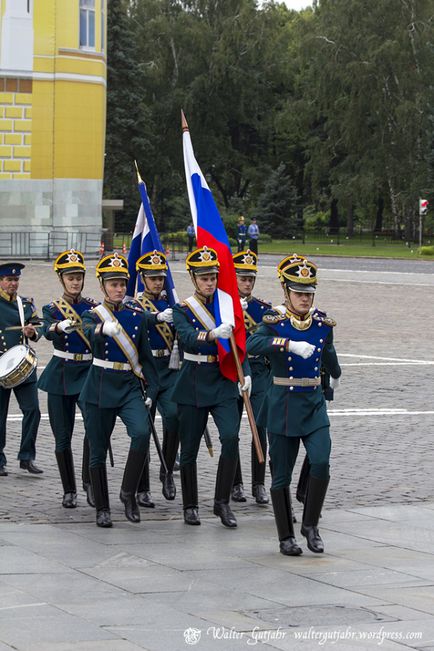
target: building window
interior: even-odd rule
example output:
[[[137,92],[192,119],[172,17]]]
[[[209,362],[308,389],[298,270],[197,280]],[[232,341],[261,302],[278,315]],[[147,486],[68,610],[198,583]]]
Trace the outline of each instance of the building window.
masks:
[[[105,48],[105,8],[106,0],[101,0],[101,51],[104,52]]]
[[[95,0],[80,0],[80,47],[87,48],[95,48]]]

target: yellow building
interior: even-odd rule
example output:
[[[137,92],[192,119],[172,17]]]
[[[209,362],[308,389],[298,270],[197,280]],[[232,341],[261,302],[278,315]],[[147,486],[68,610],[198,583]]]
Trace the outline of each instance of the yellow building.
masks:
[[[51,257],[61,250],[74,246],[87,253],[97,251],[101,237],[101,211],[105,131],[106,99],[106,0],[0,0],[0,256],[20,256]]]

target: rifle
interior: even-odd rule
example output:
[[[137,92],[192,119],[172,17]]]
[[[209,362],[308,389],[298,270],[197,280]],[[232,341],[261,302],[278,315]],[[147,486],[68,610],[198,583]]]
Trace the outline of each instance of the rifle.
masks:
[[[214,457],[213,446],[209,430],[207,425],[206,424],[203,435],[205,443],[209,453],[210,457]]]
[[[149,420],[152,435],[154,442],[160,461],[162,467],[166,476],[168,474],[168,470],[166,462],[164,457],[159,439],[155,427],[154,421],[151,414],[150,409],[145,405]],[[143,379],[139,378],[142,395],[145,403],[146,397],[146,388]]]

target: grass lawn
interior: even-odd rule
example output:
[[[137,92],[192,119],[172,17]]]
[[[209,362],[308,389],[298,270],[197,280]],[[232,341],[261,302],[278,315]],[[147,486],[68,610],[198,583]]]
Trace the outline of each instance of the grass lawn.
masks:
[[[335,239],[331,238],[312,236],[312,241],[307,237],[305,244],[300,240],[274,240],[270,242],[259,243],[260,253],[275,253],[283,256],[295,253],[307,255],[317,255],[351,257],[371,257],[434,260],[433,256],[421,256],[418,252],[418,246],[414,244],[407,246],[402,242],[379,237],[374,240],[375,247],[371,236],[367,235],[349,240],[341,238],[338,245]],[[131,235],[124,235],[116,234],[113,242],[115,250],[122,250],[122,245],[125,241],[127,249],[129,248]],[[176,244],[175,251],[186,251],[186,244],[180,245]],[[174,244],[169,244],[171,251]],[[164,244],[164,235],[161,236]],[[237,248],[233,248],[234,253]]]
[[[306,241],[305,245],[299,240],[273,240],[272,242],[260,244],[260,252],[265,253],[273,253],[285,255],[292,253],[296,253],[304,255],[323,255],[349,257],[372,257],[414,259],[433,259],[433,256],[422,256],[418,254],[418,247],[411,245],[408,248],[403,242],[377,241],[373,247],[372,240],[368,241],[354,239],[352,240],[342,240],[340,244],[332,243],[328,240],[312,242]]]

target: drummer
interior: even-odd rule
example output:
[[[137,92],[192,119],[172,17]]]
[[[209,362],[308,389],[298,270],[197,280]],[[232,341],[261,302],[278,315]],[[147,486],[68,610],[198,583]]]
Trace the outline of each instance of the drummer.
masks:
[[[22,270],[25,265],[16,262],[0,263],[0,370],[1,368],[1,356],[13,347],[22,344],[27,344],[28,340],[35,342],[42,336],[42,328],[32,299],[21,297],[17,294]],[[38,380],[34,369],[26,379],[13,389],[19,407],[23,414],[21,442],[18,457],[20,468],[25,470],[32,474],[39,474],[43,472],[34,462],[36,454],[35,445],[40,418],[40,414],[36,381]],[[9,403],[12,389],[0,386],[0,476],[8,476],[6,467],[7,461],[4,451],[6,440],[6,426]]]

